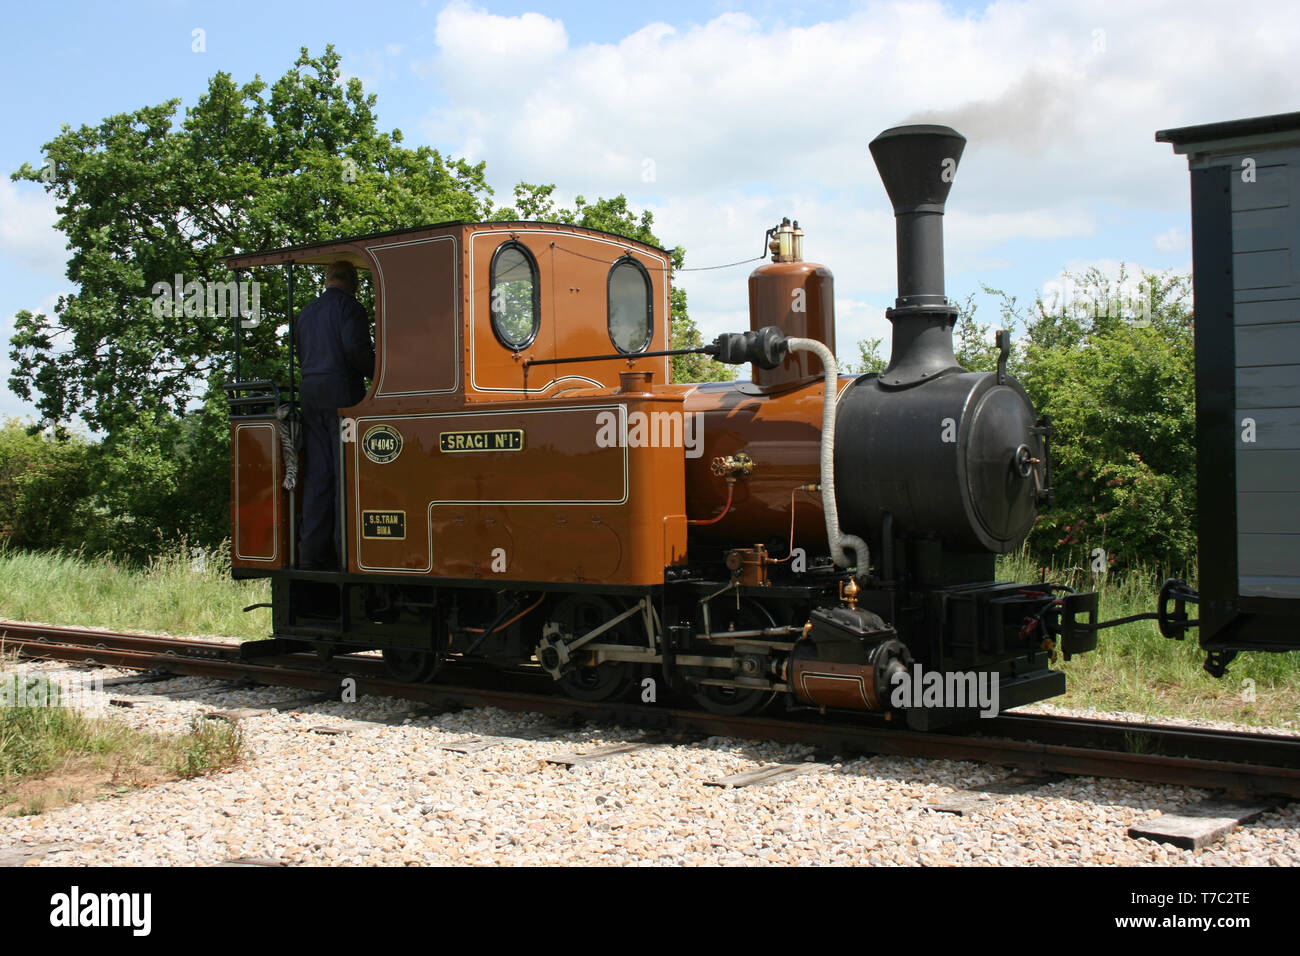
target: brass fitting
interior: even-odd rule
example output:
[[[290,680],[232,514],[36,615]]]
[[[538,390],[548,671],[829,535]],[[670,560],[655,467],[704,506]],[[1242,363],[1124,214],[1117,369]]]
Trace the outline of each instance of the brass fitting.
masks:
[[[731,480],[751,474],[755,466],[753,459],[744,452],[739,452],[734,455],[714,457],[711,461],[710,467],[713,475]]]
[[[764,587],[770,585],[767,566],[773,562],[762,543],[756,545],[751,549],[733,549],[726,554],[725,562],[734,580],[744,586],[755,587]]]

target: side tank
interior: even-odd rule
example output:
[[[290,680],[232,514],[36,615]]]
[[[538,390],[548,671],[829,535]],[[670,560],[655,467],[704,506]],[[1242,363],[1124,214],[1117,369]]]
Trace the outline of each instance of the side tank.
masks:
[[[836,427],[835,478],[841,525],[877,545],[885,514],[891,514],[897,534],[931,534],[955,551],[1004,553],[1018,547],[1033,525],[1045,484],[1046,445],[1028,396],[1014,378],[957,369],[904,391],[886,389],[875,375],[840,377]],[[728,481],[713,471],[713,460],[749,456],[751,470],[734,481],[729,512],[717,523],[689,526],[692,541],[723,546],[789,541],[794,506],[794,543],[814,554],[825,554],[827,542],[820,494],[810,488],[820,481],[819,460],[824,385],[818,380],[773,394],[748,394],[730,383],[699,386],[686,397],[685,411],[700,414],[701,455],[686,460],[687,516],[697,522],[721,515],[728,498]]]

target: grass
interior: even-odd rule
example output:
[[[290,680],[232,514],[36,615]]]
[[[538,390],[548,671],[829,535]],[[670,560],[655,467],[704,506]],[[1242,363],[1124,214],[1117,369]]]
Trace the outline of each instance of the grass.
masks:
[[[242,607],[271,600],[266,579],[236,582],[231,579],[228,544],[213,552],[196,552],[180,542],[152,560],[146,567],[133,567],[105,558],[92,558],[60,552],[26,552],[0,547],[0,619],[184,635],[215,635],[243,640],[264,639],[270,632],[270,609],[259,609],[243,614]]]
[[[174,741],[168,759],[168,767],[180,778],[189,778],[206,775],[233,765],[239,760],[245,743],[239,723],[195,717],[192,722],[190,732]]]
[[[90,797],[115,796],[134,786],[207,774],[236,764],[243,754],[244,739],[239,726],[196,718],[187,735],[168,737],[136,730],[117,720],[91,717],[60,704],[58,687],[42,678],[0,673],[0,759],[0,811],[8,815],[30,815]],[[44,706],[17,706],[17,702],[43,701]],[[20,681],[24,695],[17,694]]]
[[[1183,642],[1163,638],[1154,619],[1123,625],[1100,632],[1096,650],[1056,664],[1067,675],[1067,694],[1052,702],[1067,707],[1222,720],[1267,726],[1300,726],[1300,651],[1281,654],[1244,652],[1233,662],[1225,678],[1215,679],[1202,670],[1205,654],[1198,646],[1196,629]],[[1083,590],[1098,590],[1100,597],[1099,621],[1155,610],[1161,579],[1141,568],[1125,575],[1097,577],[1079,568],[1049,569],[1047,579]],[[999,559],[999,580],[1038,581],[1041,569],[1022,551]],[[1189,605],[1189,616],[1196,618],[1196,605]]]
[[[0,688],[6,701],[17,699],[20,688],[27,700],[49,701],[47,706],[14,706],[6,704],[0,708],[0,781],[47,773],[63,755],[75,752],[89,755],[110,753],[120,743],[111,736],[95,733],[90,723],[71,709],[58,705],[58,687],[41,678],[24,678],[17,675],[3,675],[4,686]]]

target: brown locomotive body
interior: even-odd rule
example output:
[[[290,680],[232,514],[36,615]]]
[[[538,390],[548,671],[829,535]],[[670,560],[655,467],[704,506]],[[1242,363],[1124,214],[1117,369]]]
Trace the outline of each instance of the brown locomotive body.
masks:
[[[708,542],[786,537],[792,488],[818,481],[817,450],[822,403],[822,364],[815,356],[791,355],[778,370],[757,373],[752,391],[667,384],[669,358],[624,358],[570,365],[531,366],[524,363],[609,352],[607,284],[610,269],[629,258],[643,266],[649,292],[648,335],[640,352],[668,349],[669,303],[668,254],[635,241],[574,227],[531,222],[450,226],[237,258],[233,267],[324,264],[344,257],[375,277],[375,383],[360,404],[339,411],[349,425],[344,436],[347,571],[356,573],[428,575],[447,578],[623,585],[662,585],[666,567],[687,563],[687,521],[716,517],[727,502],[727,484],[709,471],[713,458],[745,451],[764,464],[737,487],[723,520],[691,535]],[[292,563],[288,493],[280,487],[283,468],[276,429],[270,415],[265,422],[232,422],[235,567],[288,569]],[[834,342],[829,271],[801,262],[766,265],[751,276],[756,328],[782,320],[791,332]],[[540,321],[531,342],[517,351],[499,341],[492,328],[491,260],[501,247],[519,243],[537,261]],[[822,532],[821,501],[800,495],[795,535],[808,545]],[[806,287],[816,322],[790,321],[802,312],[775,313]],[[371,448],[381,436],[401,446],[394,456]],[[624,385],[621,372],[649,372],[648,382]],[[379,523],[396,514],[401,523]]]
[[[1045,438],[1015,381],[966,374],[951,357],[952,312],[942,295],[900,295],[892,369],[884,378],[837,376],[830,270],[803,260],[797,223],[774,230],[773,259],[749,279],[751,330],[715,341],[709,354],[754,368],[750,382],[695,385],[669,382],[670,259],[663,249],[568,224],[458,223],[235,257],[232,268],[316,265],[346,258],[371,276],[375,306],[376,374],[363,401],[339,411],[344,566],[334,573],[295,568],[296,494],[284,486],[297,467],[292,439],[293,394],[264,381],[232,384],[232,512],[235,574],[273,578],[274,647],[334,651],[381,647],[395,675],[424,680],[446,661],[473,661],[549,674],[567,693],[587,699],[614,698],[635,680],[659,682],[717,712],[748,713],[782,695],[792,705],[889,711],[891,685],[914,661],[938,671],[984,668],[999,676],[1004,706],[1061,692],[1062,678],[1046,664],[1059,636],[1067,653],[1090,647],[1074,616],[1091,610],[1086,596],[1065,606],[1047,589],[992,583],[992,555],[1021,541],[1045,488]],[[914,428],[938,424],[953,402],[961,441],[918,456],[930,472],[911,472],[898,446]],[[955,486],[995,490],[990,500],[935,506],[920,499]],[[922,728],[972,715],[973,705],[907,713]],[[871,455],[894,462],[888,475],[870,467]]]

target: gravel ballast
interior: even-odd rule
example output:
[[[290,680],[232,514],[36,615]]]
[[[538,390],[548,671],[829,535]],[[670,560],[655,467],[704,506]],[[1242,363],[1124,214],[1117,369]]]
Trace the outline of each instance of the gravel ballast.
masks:
[[[0,858],[25,865],[213,865],[243,857],[292,865],[373,864],[547,864],[1162,865],[1300,865],[1300,803],[1272,811],[1197,852],[1127,836],[1127,827],[1204,800],[1208,790],[1069,776],[958,816],[927,808],[932,799],[1005,776],[1005,769],[968,762],[881,757],[840,760],[770,784],[733,790],[705,785],[712,780],[773,763],[798,763],[812,748],[720,738],[640,749],[570,769],[545,763],[545,758],[638,739],[642,731],[617,728],[559,728],[546,717],[490,709],[411,717],[413,704],[384,697],[243,717],[247,757],[236,769],[25,816],[0,819]],[[104,697],[147,697],[133,708],[103,708],[101,712],[143,730],[184,734],[196,714],[265,706],[297,692],[271,687],[192,694],[222,685],[197,677],[107,688]],[[441,749],[439,745],[487,735],[504,738],[468,755]],[[12,669],[30,673],[58,671],[57,665],[23,663]],[[94,671],[106,679],[125,672]]]

